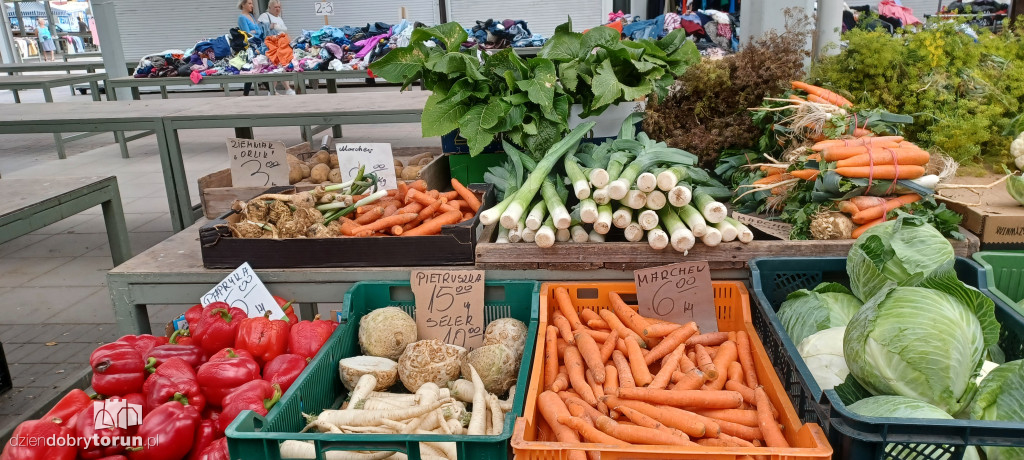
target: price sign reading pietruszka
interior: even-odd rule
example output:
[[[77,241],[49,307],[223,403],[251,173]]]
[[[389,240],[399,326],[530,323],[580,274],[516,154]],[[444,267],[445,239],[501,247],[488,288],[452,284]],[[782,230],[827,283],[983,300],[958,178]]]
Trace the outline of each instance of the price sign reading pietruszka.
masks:
[[[637,289],[637,297],[639,308],[639,313],[646,317],[652,317],[683,324],[692,321],[696,322],[702,333],[717,332],[717,318],[710,275],[710,269],[706,261],[686,262],[644,269],[634,271],[634,279]]]
[[[360,166],[364,167],[364,174],[375,173],[378,177],[378,188],[386,190],[398,188],[391,144],[387,143],[337,143],[336,148],[342,180],[347,181],[353,179],[358,173]]]
[[[289,185],[289,167],[287,163],[287,150],[283,142],[233,138],[227,138],[227,145],[230,161],[230,169],[233,187],[258,187],[285,186]]]
[[[435,339],[471,350],[482,345],[484,333],[484,271],[480,270],[419,270],[412,271],[410,280],[415,300],[415,310],[419,339]]]
[[[286,316],[284,312],[262,282],[254,272],[250,265],[246,262],[236,269],[200,299],[203,306],[219,301],[241,309],[250,317],[264,316],[269,310],[271,319],[282,319]]]

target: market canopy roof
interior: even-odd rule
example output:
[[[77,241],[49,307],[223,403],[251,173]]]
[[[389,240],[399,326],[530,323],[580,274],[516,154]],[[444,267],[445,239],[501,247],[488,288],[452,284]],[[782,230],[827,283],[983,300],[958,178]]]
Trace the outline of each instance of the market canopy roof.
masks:
[[[37,2],[23,1],[18,3],[20,4],[21,16],[27,18],[46,17],[45,8],[42,2]],[[74,9],[65,9],[57,5],[51,5],[51,8],[55,16],[63,16],[65,17],[74,15],[75,13]],[[16,12],[14,8],[9,5],[6,9],[8,18],[16,18]]]

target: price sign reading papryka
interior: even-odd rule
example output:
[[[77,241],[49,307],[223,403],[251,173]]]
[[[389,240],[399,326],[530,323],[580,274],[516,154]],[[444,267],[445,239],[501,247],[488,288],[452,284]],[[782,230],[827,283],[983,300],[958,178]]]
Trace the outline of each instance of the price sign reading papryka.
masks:
[[[207,293],[203,295],[200,301],[204,306],[214,302],[224,302],[233,307],[239,308],[246,312],[248,317],[264,316],[269,310],[271,319],[282,319],[286,316],[284,312],[248,263],[246,262],[236,269]]]
[[[415,299],[417,328],[420,339],[435,339],[471,350],[482,345],[484,332],[484,270],[417,270],[412,272],[410,280]]]
[[[315,15],[320,16],[330,16],[334,15],[334,7],[333,2],[314,2],[314,9]]]
[[[289,167],[287,163],[287,150],[283,142],[233,138],[228,138],[226,142],[230,160],[231,169],[232,187],[258,187],[285,186],[289,185]]]
[[[793,226],[784,222],[768,220],[744,214],[733,212],[733,218],[743,224],[757,229],[767,234],[783,240],[790,240],[790,236]]]
[[[342,180],[347,181],[353,179],[358,173],[360,167],[364,167],[364,174],[375,173],[378,178],[378,188],[388,190],[397,188],[397,181],[391,144],[387,143],[337,143],[336,148]]]
[[[637,289],[637,298],[640,312],[643,316],[657,318],[682,324],[692,321],[696,322],[702,333],[717,332],[717,317],[710,275],[710,269],[706,261],[686,262],[638,270],[634,271],[634,279]]]

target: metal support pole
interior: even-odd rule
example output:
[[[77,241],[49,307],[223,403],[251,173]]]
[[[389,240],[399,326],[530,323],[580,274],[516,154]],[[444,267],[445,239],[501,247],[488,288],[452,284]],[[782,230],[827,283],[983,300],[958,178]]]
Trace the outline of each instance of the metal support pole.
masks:
[[[813,43],[813,54],[815,61],[829,55],[833,55],[839,53],[839,44],[841,37],[842,26],[843,4],[843,0],[818,0],[817,5],[816,26]]]
[[[121,37],[116,19],[116,9],[114,0],[92,0],[92,5],[97,33],[101,44],[101,51],[106,73],[110,79],[128,76]],[[115,91],[117,100],[127,101],[132,99],[130,89],[126,88],[107,88],[107,91]]]
[[[4,2],[0,0],[0,62],[7,64],[16,63],[20,62],[20,53],[17,52],[14,45],[11,25],[7,15]]]

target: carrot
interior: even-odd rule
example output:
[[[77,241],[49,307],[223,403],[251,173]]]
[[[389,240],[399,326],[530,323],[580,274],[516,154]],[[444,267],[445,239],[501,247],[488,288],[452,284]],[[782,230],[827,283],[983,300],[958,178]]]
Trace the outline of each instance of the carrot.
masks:
[[[905,165],[926,165],[930,160],[930,155],[927,151],[918,149],[885,149],[873,151],[838,161],[837,168],[877,165],[890,165],[894,164]]]
[[[729,364],[728,368],[727,377],[728,380],[735,380],[741,382],[745,382],[745,376],[742,365],[738,361],[734,361]]]
[[[665,389],[670,382],[672,374],[678,369],[679,357],[683,352],[683,347],[681,346],[666,357],[660,369],[655,376],[649,386],[652,389]]]
[[[594,419],[605,415],[581,399],[576,394],[563,391],[558,394],[558,395],[564,402],[573,416],[580,417],[587,417]]]
[[[858,138],[862,137],[873,136],[874,134],[873,132],[867,129],[863,128],[855,128],[853,132],[853,136]]]
[[[809,94],[808,101],[811,100],[810,96],[816,96],[826,101],[831,104],[841,107],[850,107],[854,106],[851,102],[833,91],[799,81],[792,81],[791,85],[793,89],[801,90]]]
[[[685,433],[677,429],[669,427],[638,411],[632,408],[624,406],[619,406],[614,409],[626,416],[629,421],[639,426],[658,430],[685,440],[689,440],[689,436]],[[626,423],[619,420],[620,425]]]
[[[884,222],[886,218],[882,217],[865,223],[861,225],[854,229],[851,235],[852,238],[855,239],[859,238],[862,234],[872,227],[873,227]]]
[[[657,338],[664,337],[670,334],[674,331],[682,327],[682,325],[675,323],[653,323],[644,328],[641,335],[645,338]]]
[[[807,97],[807,101],[810,102],[822,104],[826,104],[836,106],[838,105],[822,97],[812,94]]]
[[[789,174],[795,177],[808,181],[812,181],[816,179],[820,172],[820,170],[816,169],[801,169],[803,170],[790,171]]]
[[[574,430],[587,442],[625,446],[630,446],[631,444],[616,438],[596,428],[578,417],[562,416],[557,420],[564,425]]]
[[[564,287],[557,287],[554,292],[559,311],[568,319],[570,325],[574,331],[584,327],[575,308],[569,295],[568,290]]]
[[[395,214],[399,208],[398,204],[396,203],[390,203],[385,209],[384,213],[383,213],[382,217],[387,217],[391,216]]]
[[[845,214],[850,215],[856,214],[860,210],[852,201],[844,200],[838,202],[839,211]]]
[[[884,150],[893,149],[901,150],[898,143],[892,142],[885,142],[876,144],[864,145],[827,147],[821,153],[823,160],[827,162],[839,161],[851,158],[871,152],[880,152]]]
[[[613,292],[608,294],[611,302],[612,310],[625,326],[636,333],[637,335],[642,337],[643,330],[649,323],[647,319],[642,317],[640,314],[628,306],[617,293]]]
[[[406,195],[406,203],[417,202],[425,206],[428,206],[439,200],[434,198],[427,193],[414,188],[411,188]]]
[[[879,206],[885,203],[886,199],[881,197],[864,195],[859,195],[849,199],[859,210],[864,210],[872,207]]]
[[[746,331],[739,331],[737,335],[737,346],[738,360],[744,372],[747,387],[753,388],[758,386],[758,380],[753,360],[753,354],[749,336]]]
[[[536,425],[538,433],[537,436],[537,440],[541,442],[556,442],[554,435],[550,427],[544,419],[543,417],[538,418]]]
[[[584,401],[593,406],[597,406],[597,400],[591,388],[586,381],[584,371],[585,368],[579,350],[573,346],[568,346],[565,350],[563,359],[571,387]]]
[[[691,346],[699,344],[706,347],[709,346],[716,346],[721,344],[728,340],[728,332],[714,332],[710,333],[707,333],[694,336],[690,338],[686,341],[686,345]]]
[[[606,340],[600,348],[600,353],[601,363],[605,363],[610,359],[612,354],[616,350],[616,345],[619,340],[617,331],[612,331]]]
[[[458,222],[463,215],[457,211],[453,211],[437,216],[426,221],[414,228],[405,232],[402,236],[415,236],[439,234],[445,225],[452,225]]]
[[[586,321],[587,326],[593,329],[610,329],[610,326],[601,318],[597,319]]]
[[[604,402],[600,399],[605,395],[602,384],[595,381],[593,374],[590,369],[586,369],[584,373],[586,382],[591,388],[597,400],[597,410],[606,416],[608,413],[608,409]]]
[[[479,200],[474,193],[467,188],[456,179],[452,177],[451,182],[453,188],[469,205],[474,212],[478,211],[481,204]]]
[[[607,364],[605,367],[605,374],[606,376],[603,389],[606,394],[614,390],[615,392],[619,388],[618,381],[618,373],[615,366],[611,364]]]
[[[538,408],[542,416],[554,434],[557,441],[567,443],[576,444],[580,443],[579,437],[576,432],[558,421],[559,417],[564,417],[569,415],[568,409],[562,400],[554,393],[549,391],[545,391],[538,396]],[[586,455],[581,451],[571,451],[569,455],[569,459],[574,460],[586,460]]]
[[[679,372],[686,373],[696,369],[696,366],[686,353],[685,353],[680,356]]]
[[[589,308],[585,308],[580,310],[578,314],[582,322],[585,324],[593,320],[602,320],[598,314],[595,310],[587,309]]]
[[[723,420],[719,420],[718,423],[722,433],[750,441],[758,439],[763,439],[762,430],[758,427],[752,427],[741,424]]]
[[[361,226],[354,221],[350,219],[342,216],[339,220],[341,224],[340,230],[343,235],[349,236],[353,236],[354,234],[353,230]]]
[[[413,202],[406,205],[402,207],[397,209],[396,213],[400,214],[403,213],[418,213],[423,210],[424,206],[419,203]]]
[[[684,446],[693,445],[694,443],[684,439],[655,429],[639,426],[630,426],[619,423],[607,417],[601,417],[594,421],[597,428],[612,437],[626,442],[635,444],[658,445],[675,445]]]
[[[735,381],[726,381],[725,390],[737,392],[741,394],[743,399],[747,404],[754,405],[756,404],[756,402],[754,390],[739,382]]]
[[[728,370],[731,363],[735,362],[738,356],[737,349],[735,343],[731,341],[727,341],[719,347],[715,357],[713,363],[718,375],[711,381],[707,382],[704,388],[710,390],[720,390],[723,388],[728,376]]]
[[[718,371],[713,362],[706,348],[701,345],[696,345],[695,350],[698,369],[704,374],[706,379],[713,380],[718,377]]]
[[[612,310],[606,309],[599,311],[600,316],[609,325],[610,329],[618,332],[620,337],[627,340],[635,341],[642,347],[646,347],[646,343],[641,336],[624,325]]]
[[[603,384],[605,379],[604,368],[604,360],[601,359],[602,353],[601,349],[590,335],[577,332],[574,336],[576,346],[580,353],[588,370],[592,372],[597,383]]]
[[[791,94],[788,98],[790,101],[799,102],[806,102],[806,99],[795,94]]]
[[[555,378],[550,387],[551,391],[558,392],[567,389],[569,386],[568,377],[567,373],[564,368],[560,368],[558,373]]]
[[[409,222],[413,220],[417,217],[417,213],[406,213],[402,214],[398,214],[387,217],[382,217],[372,222],[354,229],[353,231],[356,236],[360,236],[367,232],[370,233],[386,229],[396,225],[401,225]]]
[[[562,338],[570,345],[575,345],[575,339],[568,321],[564,316],[559,315],[554,318],[552,322],[558,329]]]
[[[770,408],[771,404],[766,392],[763,387],[758,387],[754,390],[757,403],[757,409],[759,424],[764,440],[769,447],[789,447],[789,444],[783,435]]]
[[[915,202],[921,199],[920,195],[911,193],[886,201],[884,205],[871,208],[865,209],[856,214],[852,218],[853,222],[859,224],[864,224],[870,221],[880,218],[884,218],[887,213],[895,209]]]
[[[706,409],[723,409],[738,408],[743,402],[742,395],[735,391],[713,390],[667,390],[644,388],[623,388],[618,391],[618,398],[633,400],[638,400],[654,404],[662,404],[675,407],[682,407]]]
[[[633,341],[627,340],[626,345],[628,353],[628,362],[634,380],[637,386],[640,387],[648,385],[653,379],[648,367],[637,343]]]
[[[471,212],[467,212],[462,215],[462,220],[461,218],[460,222],[468,221],[474,218],[475,214]]]
[[[842,176],[850,178],[868,178],[869,176],[875,179],[915,179],[925,175],[925,167],[914,165],[884,165],[872,167],[868,166],[851,167],[835,168],[836,173]]]
[[[811,148],[813,151],[820,152],[829,147],[846,147],[870,145],[875,146],[880,144],[893,143],[897,144],[905,139],[901,136],[875,136],[871,137],[861,137],[854,139],[847,139],[827,140],[814,144]]]
[[[636,386],[629,363],[624,354],[618,350],[614,350],[612,356],[612,361],[616,369],[621,388],[631,388]]]
[[[773,184],[787,180],[793,178],[793,176],[787,173],[781,174],[771,175],[755,180],[751,185],[766,185]]]
[[[362,225],[365,225],[374,221],[380,218],[383,214],[386,209],[382,206],[378,206],[368,210],[368,211],[355,219],[355,223]]]
[[[556,347],[558,335],[558,328],[552,325],[548,325],[545,331],[544,360],[544,389],[551,389],[557,375],[559,362]]]
[[[688,411],[667,406],[656,406],[642,401],[628,400],[612,396],[605,396],[605,403],[619,411],[619,406],[631,408],[658,421],[667,426],[678,429],[692,437],[717,436],[721,429],[716,425],[710,428],[703,421],[708,419]]]
[[[807,155],[806,160],[810,161],[812,160],[816,161],[820,161],[821,160],[821,156],[817,153],[812,153],[814,154]]]
[[[690,322],[673,331],[652,349],[645,359],[645,363],[649,365],[667,355],[684,343],[691,337],[699,331],[695,322]]]
[[[695,369],[685,373],[680,373],[679,379],[672,388],[673,391],[684,390],[697,390],[705,383],[705,376],[697,370]]]
[[[699,410],[695,413],[717,420],[730,422],[752,427],[758,427],[758,415],[756,410],[746,409],[713,409],[709,410]]]

